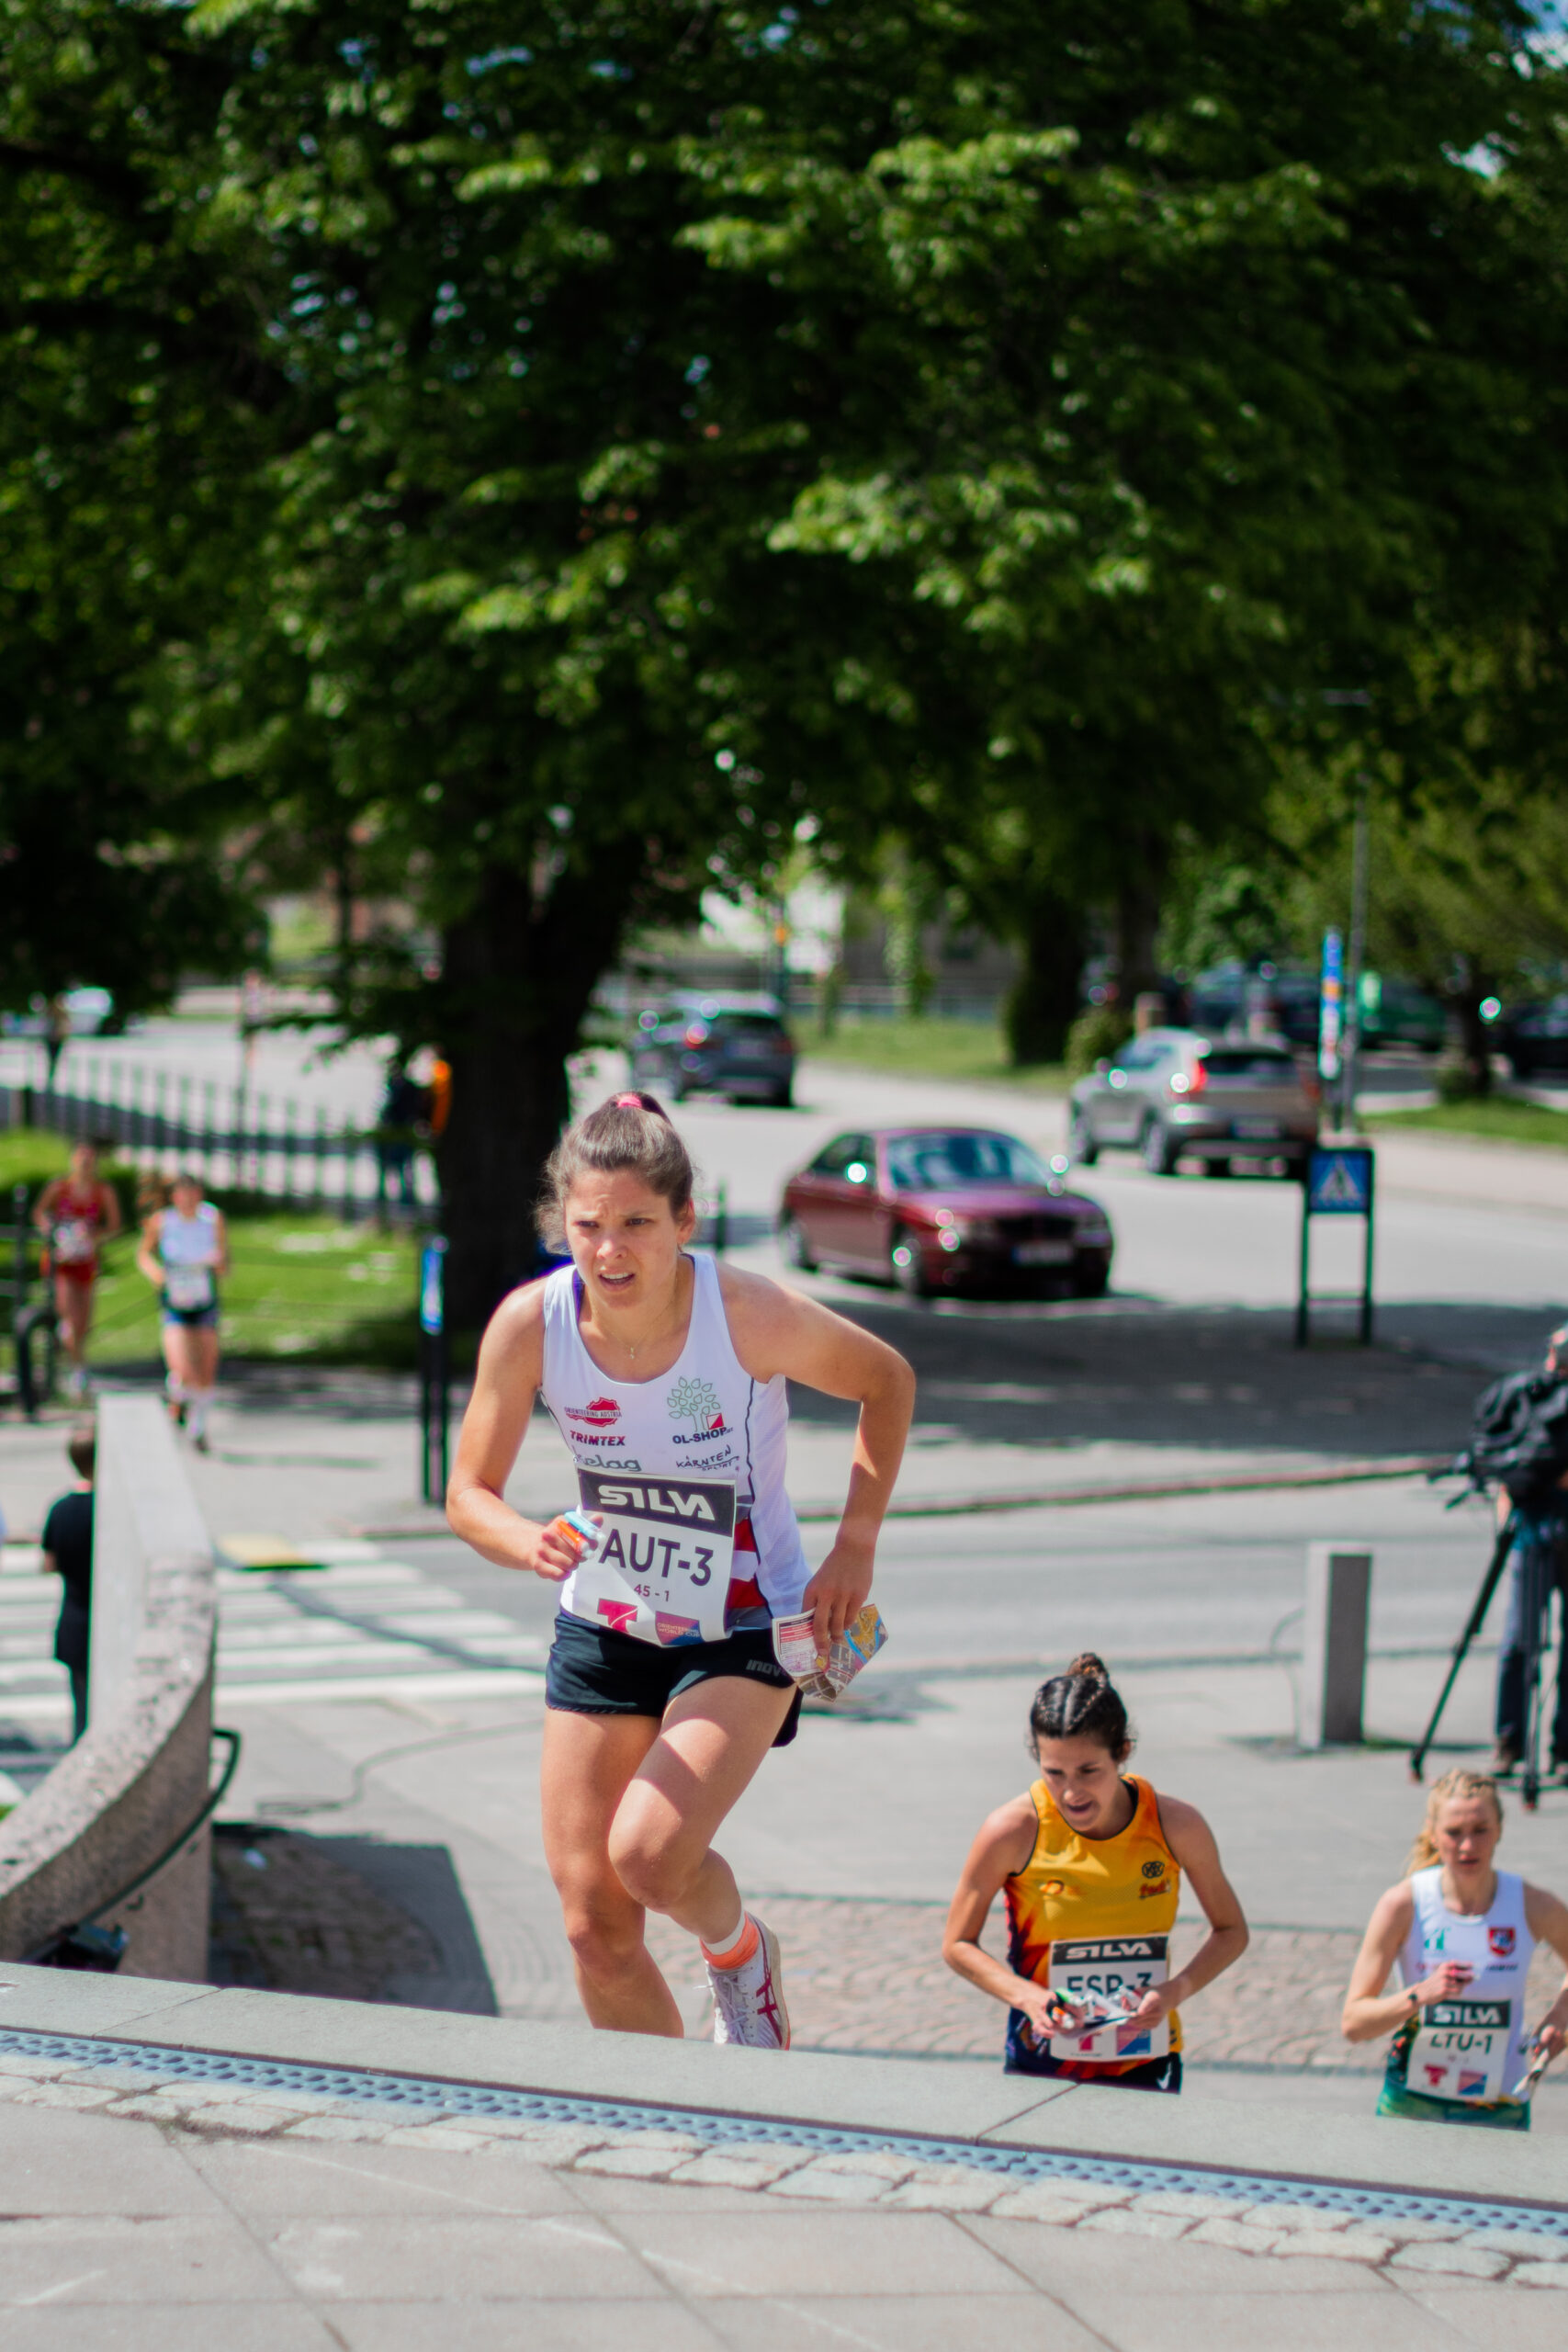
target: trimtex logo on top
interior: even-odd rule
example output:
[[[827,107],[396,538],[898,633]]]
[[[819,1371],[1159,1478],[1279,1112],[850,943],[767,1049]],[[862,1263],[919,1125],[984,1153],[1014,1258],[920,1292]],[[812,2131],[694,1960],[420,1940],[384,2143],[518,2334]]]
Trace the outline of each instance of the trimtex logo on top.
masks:
[[[694,1378],[685,1378],[677,1383],[668,1394],[667,1406],[671,1418],[675,1420],[690,1420],[694,1426],[694,1435],[689,1438],[675,1436],[676,1444],[699,1442],[727,1433],[718,1395],[708,1383]]]

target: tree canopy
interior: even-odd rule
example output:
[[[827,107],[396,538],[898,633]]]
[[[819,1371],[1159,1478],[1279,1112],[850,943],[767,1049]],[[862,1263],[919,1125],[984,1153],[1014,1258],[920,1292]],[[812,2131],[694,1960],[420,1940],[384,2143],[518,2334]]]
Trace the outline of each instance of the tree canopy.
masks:
[[[545,0],[523,23],[491,0],[209,0],[183,14],[145,0],[0,0],[7,409],[0,447],[6,538],[20,553],[6,693],[44,723],[0,773],[0,831],[19,845],[72,808],[71,888],[98,893],[77,927],[18,904],[15,971],[58,938],[120,942],[160,988],[193,937],[236,955],[249,892],[315,871],[411,910],[412,922],[344,953],[336,981],[351,1030],[444,1045],[455,1074],[444,1155],[455,1312],[475,1319],[532,1261],[531,1199],[593,989],[640,925],[689,915],[705,886],[766,882],[804,831],[825,863],[862,869],[889,835],[1034,957],[1036,1024],[1050,1025],[1088,904],[1117,905],[1129,972],[1147,961],[1175,843],[1245,837],[1287,758],[1312,753],[1323,688],[1375,683],[1375,729],[1415,775],[1451,737],[1421,650],[1537,629],[1562,536],[1560,167],[1548,68],[1521,12],[1398,0],[1166,0],[1133,12],[1093,0],[815,0],[797,7]]]

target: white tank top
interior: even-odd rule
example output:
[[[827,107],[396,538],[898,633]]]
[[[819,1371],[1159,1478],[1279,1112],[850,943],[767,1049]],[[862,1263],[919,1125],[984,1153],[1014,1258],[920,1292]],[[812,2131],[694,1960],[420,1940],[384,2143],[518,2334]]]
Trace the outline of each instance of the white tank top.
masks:
[[[670,1371],[644,1383],[613,1382],[592,1363],[578,1329],[581,1283],[573,1266],[561,1267],[545,1282],[544,1400],[580,1468],[606,1475],[648,1473],[733,1480],[739,1522],[733,1567],[730,1626],[795,1612],[810,1573],[784,1483],[788,1412],[785,1377],[760,1383],[743,1369],[735,1352],[723,1306],[717,1265],[706,1252],[690,1251],[694,1275],[689,1328],[681,1356]],[[559,1589],[559,1608],[567,1613],[591,1615],[574,1609],[575,1573]],[[762,1605],[747,1607],[746,1585],[752,1577]]]
[[[219,1255],[218,1212],[213,1204],[200,1203],[194,1217],[186,1219],[171,1205],[163,1211],[159,1229],[159,1254],[165,1271],[164,1295],[169,1307],[183,1313],[206,1311],[217,1306],[217,1293],[213,1270]]]
[[[1422,1980],[1446,1961],[1467,1963],[1473,1972],[1468,1985],[1453,2000],[1428,2006],[1409,2052],[1405,2087],[1419,2095],[1487,2104],[1506,2097],[1527,2069],[1529,2032],[1524,1992],[1535,1944],[1525,1916],[1524,1881],[1517,1874],[1498,1871],[1493,1905],[1484,1915],[1468,1916],[1450,1911],[1443,1900],[1439,1863],[1412,1874],[1413,1919],[1400,1959],[1402,1981],[1407,1987]]]
[[[187,1219],[171,1206],[162,1212],[159,1232],[159,1255],[164,1266],[213,1266],[218,1257],[218,1211],[212,1204],[201,1203],[194,1217]]]

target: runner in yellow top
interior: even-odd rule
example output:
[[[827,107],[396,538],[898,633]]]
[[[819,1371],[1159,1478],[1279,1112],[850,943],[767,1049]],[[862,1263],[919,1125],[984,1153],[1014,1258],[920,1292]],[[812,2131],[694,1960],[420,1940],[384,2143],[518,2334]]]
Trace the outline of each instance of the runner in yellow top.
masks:
[[[1238,1958],[1249,1940],[1241,1907],[1224,1875],[1212,1833],[1197,1809],[1122,1771],[1134,1745],[1124,1707],[1099,1657],[1086,1653],[1035,1693],[1029,1740],[1042,1775],[1028,1792],[992,1813],[976,1838],[950,1910],[942,1951],[954,1972],[1009,2006],[1005,2070],[1176,2092],[1181,2080],[1179,2002],[1196,1994]],[[1168,1950],[1185,1869],[1212,1931],[1187,1967],[1171,1975]],[[1005,1889],[1010,1922],[1009,1963],[988,1955],[979,1939],[998,1891]]]

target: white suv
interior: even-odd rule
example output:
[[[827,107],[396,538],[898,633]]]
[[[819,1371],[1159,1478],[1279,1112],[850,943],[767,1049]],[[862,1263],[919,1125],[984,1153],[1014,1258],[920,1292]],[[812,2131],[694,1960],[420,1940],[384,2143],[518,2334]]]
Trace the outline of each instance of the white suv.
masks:
[[[1228,1176],[1235,1160],[1264,1164],[1275,1172],[1300,1179],[1318,1130],[1319,1106],[1316,1082],[1303,1076],[1285,1039],[1213,1039],[1198,1031],[1163,1028],[1133,1038],[1115,1060],[1103,1060],[1071,1091],[1067,1148],[1075,1160],[1090,1165],[1106,1145],[1136,1148],[1152,1173],[1171,1176],[1184,1155],[1198,1158],[1210,1176]]]

